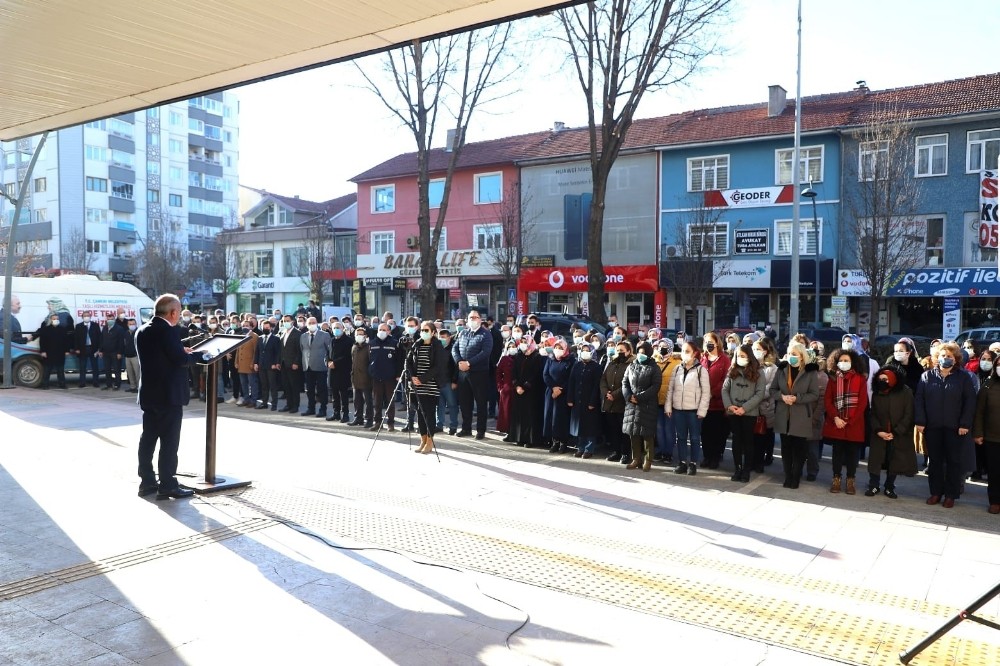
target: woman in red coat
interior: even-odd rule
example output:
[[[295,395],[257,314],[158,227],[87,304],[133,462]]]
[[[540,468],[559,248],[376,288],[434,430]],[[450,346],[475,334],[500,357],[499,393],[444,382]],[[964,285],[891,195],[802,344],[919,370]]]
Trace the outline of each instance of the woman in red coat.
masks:
[[[513,368],[513,356],[517,351],[517,339],[508,339],[496,369],[495,380],[499,397],[496,424],[496,431],[507,434],[509,430],[509,416],[512,386],[511,384]],[[516,332],[524,334],[519,327],[515,327]]]
[[[831,377],[825,393],[825,419],[822,433],[824,441],[832,445],[832,461],[833,481],[829,492],[841,492],[841,476],[845,465],[847,469],[846,493],[852,495],[856,493],[855,478],[858,462],[858,447],[864,443],[866,435],[865,416],[868,403],[867,382],[864,373],[867,369],[867,359],[863,360],[852,350],[839,350],[829,356],[828,367]]]

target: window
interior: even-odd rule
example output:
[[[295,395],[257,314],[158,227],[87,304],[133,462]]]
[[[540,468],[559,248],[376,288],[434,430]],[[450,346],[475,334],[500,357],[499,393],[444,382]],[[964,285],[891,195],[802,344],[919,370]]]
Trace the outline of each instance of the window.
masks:
[[[812,219],[800,221],[799,250],[800,256],[816,256],[818,247],[820,255],[822,251],[822,229],[823,219],[817,219],[818,227],[814,224]],[[775,255],[790,256],[792,252],[792,221],[776,221],[776,240]]]
[[[108,213],[107,209],[85,208],[85,218],[87,222],[102,224],[106,224],[108,221]]]
[[[111,118],[108,123],[108,132],[128,138],[132,138],[134,134],[134,128],[132,124],[123,121],[116,118]]]
[[[147,134],[147,143],[149,146],[153,146],[157,147],[160,146],[160,136],[158,132],[152,132]]]
[[[220,140],[222,139],[222,130],[220,127],[209,125],[204,125],[204,137],[213,139]]]
[[[17,151],[9,151],[4,154],[4,168],[15,168],[17,165]]]
[[[146,110],[147,119],[158,119],[160,116],[160,111],[159,107],[153,107]]]
[[[947,175],[947,156],[948,134],[937,134],[939,135],[920,136],[916,138],[916,177]]]
[[[48,221],[47,213],[47,209],[43,208],[34,210],[34,221],[37,223],[45,222]]]
[[[294,213],[292,210],[282,207],[278,207],[278,224],[285,225],[290,225],[294,223]]]
[[[719,190],[728,189],[729,183],[728,173],[729,169],[729,155],[700,158],[688,158],[688,191],[695,192],[711,190]]]
[[[252,252],[252,259],[253,273],[254,277],[273,277],[273,252],[270,250],[256,250]]]
[[[86,177],[86,191],[103,192],[108,192],[108,182],[106,179],[90,177]]]
[[[147,173],[151,175],[159,175],[161,172],[161,166],[159,161],[149,160],[151,161],[147,161]]]
[[[967,147],[968,160],[967,173],[977,173],[985,169],[996,169],[1000,152],[1000,129],[985,130],[968,132]]]
[[[170,154],[179,155],[183,154],[185,151],[184,143],[177,139],[169,139],[168,145],[168,149]]]
[[[183,169],[179,167],[171,166],[169,169],[169,178],[171,182],[178,183],[183,183],[184,179],[183,173]]]
[[[168,194],[168,205],[174,207],[183,207],[183,196],[179,194]]]
[[[823,146],[818,146],[800,147],[800,178],[802,183],[811,182],[815,183],[822,182],[823,176]],[[776,185],[782,185],[793,184],[793,149],[778,149],[776,153]]]
[[[299,247],[292,248],[283,248],[283,277],[295,277],[306,276],[310,273],[309,269],[308,252],[307,248]]]
[[[34,192],[36,193],[47,192],[47,181],[46,177],[42,177],[34,179]]]
[[[372,188],[372,213],[379,213],[394,212],[394,185],[387,185],[385,186],[377,186]]]
[[[134,155],[123,151],[115,150],[111,150],[111,163],[117,166],[128,168],[134,170]]]
[[[107,125],[106,120],[100,120],[94,121],[86,123],[85,127],[105,131],[107,130]]]
[[[218,177],[205,174],[204,179],[204,188],[215,191],[222,191],[223,187],[222,179]]]
[[[189,131],[195,133],[199,134],[203,134],[205,130],[205,126],[203,121],[198,119],[193,118],[189,118],[188,123],[188,127]]]
[[[445,251],[448,249],[447,242],[447,227],[442,226],[439,240],[438,251]],[[433,227],[431,231],[433,233]]]
[[[107,254],[107,241],[100,241],[87,239],[86,242],[86,252],[96,254]]]
[[[394,245],[394,240],[395,232],[392,231],[388,232],[375,232],[371,234],[372,254],[392,254],[395,252]]]
[[[233,159],[231,155],[225,155],[224,158],[224,163],[227,168],[231,168],[233,165]]]
[[[226,143],[232,143],[233,139],[233,136],[232,131],[226,130],[224,133],[224,139]]]
[[[85,159],[102,162],[107,162],[107,149],[103,147],[91,145],[85,145]]]
[[[705,225],[688,225],[688,246],[692,257],[725,256],[729,254],[728,239],[728,223]]]
[[[16,183],[6,183],[4,186],[4,190],[7,197],[11,199],[16,199],[18,195],[18,188]]]
[[[196,187],[203,187],[203,176],[200,172],[189,171],[188,174],[188,185]]]
[[[474,177],[475,183],[475,199],[474,203],[478,204],[499,203],[502,199],[502,173],[493,173],[491,174],[479,174]]]
[[[183,123],[183,115],[177,111],[171,110],[169,113],[169,124],[172,126],[181,126]]]
[[[488,224],[484,225],[474,225],[473,230],[473,249],[478,250],[483,250],[496,249],[502,247],[502,230],[500,224]]]
[[[944,217],[928,217],[917,228],[917,233],[923,233],[922,243],[924,247],[924,255],[922,258],[927,266],[938,266],[943,264],[944,258]]]
[[[152,203],[160,203],[160,190],[156,189],[147,189],[147,202]]]
[[[861,143],[859,147],[859,181],[870,181],[876,178],[885,179],[888,175],[888,141],[871,141]]]
[[[133,198],[133,185],[129,183],[125,183],[120,181],[111,181],[112,186],[111,195],[118,198],[132,200]]]
[[[445,180],[443,179],[436,179],[430,181],[428,185],[429,201],[430,208],[439,208],[443,199]]]

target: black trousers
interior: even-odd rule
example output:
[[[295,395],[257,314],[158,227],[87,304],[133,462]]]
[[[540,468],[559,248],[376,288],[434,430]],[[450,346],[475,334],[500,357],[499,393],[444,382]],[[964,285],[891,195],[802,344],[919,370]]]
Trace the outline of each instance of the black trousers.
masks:
[[[265,367],[258,372],[258,376],[260,388],[260,395],[261,399],[265,404],[269,402],[273,406],[277,405],[279,389],[279,371]]]
[[[58,387],[66,387],[65,372],[65,356],[60,356],[57,358],[46,358],[44,364],[44,375],[42,387],[48,387],[50,382],[50,378],[53,371],[55,371],[57,375]]]
[[[342,420],[347,420],[349,416],[351,391],[350,387],[337,387],[335,388],[331,386],[330,392],[331,406],[334,414],[339,415]]]
[[[990,504],[1000,504],[1000,442],[995,442],[985,441],[982,445],[977,447],[977,449],[982,449],[986,460],[986,468],[988,476],[988,500]]]
[[[926,428],[924,432],[925,449],[929,457],[929,463],[927,472],[930,494],[955,499],[960,497],[962,484],[968,470],[964,469],[962,452],[963,438],[957,434],[957,426],[947,428]]]
[[[385,410],[384,418],[386,426],[393,423],[395,418],[395,405],[393,393],[396,385],[396,380],[389,380],[387,381],[373,381],[372,393],[374,402],[374,417],[377,421],[383,419],[383,410]]]
[[[723,411],[719,410],[709,410],[702,422],[702,452],[704,464],[720,462],[724,456],[726,441],[730,432],[730,425]]]
[[[806,439],[803,437],[781,434],[781,454],[785,477],[785,482],[797,487],[801,479],[803,467],[806,459]]]
[[[631,456],[631,438],[623,433],[623,427],[624,413],[604,412],[604,434],[607,445],[612,452],[625,456]]]
[[[325,412],[328,403],[327,384],[327,372],[324,370],[307,370],[304,372],[305,378],[305,390],[307,402],[306,411],[311,412],[315,411],[318,405],[319,410]]]
[[[103,357],[104,364],[105,386],[109,388],[113,385],[120,388],[121,382],[121,366],[122,360],[114,354],[105,354]],[[195,389],[198,389],[196,384]]]
[[[79,386],[84,386],[86,383],[87,370],[89,366],[92,376],[92,385],[98,386],[98,367],[96,351],[92,351],[89,346],[86,351],[81,352],[78,356],[79,372]]]
[[[433,435],[436,431],[436,411],[438,400],[438,395],[423,395],[411,393],[410,399],[412,404],[416,410],[416,414],[418,429],[420,435]]]
[[[458,391],[459,404],[462,421],[462,431],[468,433],[472,431],[473,403],[475,404],[476,414],[476,435],[485,434],[488,415],[487,403],[489,374],[487,370],[471,370],[464,372],[459,372]]]
[[[178,452],[183,412],[182,405],[167,405],[165,406],[143,406],[143,431],[139,441],[138,454],[138,473],[143,485],[153,485],[156,481],[153,466],[153,456],[158,440],[160,445],[157,466],[159,476],[159,489],[163,491],[177,489],[176,473],[178,462]]]
[[[368,426],[372,425],[374,418],[373,414],[374,410],[373,395],[371,387],[367,388],[354,388],[354,403],[355,415],[354,422]]]
[[[831,439],[829,438],[824,441],[832,446],[832,468],[833,476],[838,477],[842,475],[843,468],[846,466],[846,476],[849,478],[855,478],[859,459],[859,453],[860,443],[837,439]]]
[[[732,447],[734,463],[736,470],[749,470],[754,464],[754,442],[753,429],[757,416],[742,415],[744,416],[729,416],[732,433]]]
[[[298,411],[300,402],[301,384],[300,385],[301,370],[293,370],[290,364],[284,364],[281,373],[281,380],[287,406],[289,411]]]

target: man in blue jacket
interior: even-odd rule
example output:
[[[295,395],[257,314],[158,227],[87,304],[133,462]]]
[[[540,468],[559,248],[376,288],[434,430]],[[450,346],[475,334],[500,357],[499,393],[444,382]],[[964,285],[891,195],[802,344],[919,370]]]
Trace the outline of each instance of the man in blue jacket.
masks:
[[[394,431],[395,406],[393,398],[393,394],[400,375],[399,352],[396,339],[390,335],[390,326],[386,323],[379,323],[375,337],[369,339],[369,366],[368,370],[372,383],[375,421],[369,429],[378,431],[384,425],[390,432]],[[382,420],[384,406],[386,408],[384,424]]]
[[[190,393],[188,383],[188,367],[196,362],[197,356],[181,344],[182,329],[177,326],[181,315],[181,303],[177,296],[165,293],[157,299],[154,306],[154,317],[137,331],[135,341],[140,367],[138,402],[143,412],[143,431],[139,441],[138,472],[141,480],[138,494],[143,497],[156,491],[158,500],[191,496],[193,491],[180,488],[176,478],[177,458],[184,405],[188,404]],[[153,470],[153,455],[158,439],[160,445],[158,462],[159,484]]]
[[[462,429],[456,434],[460,437],[471,435],[472,411],[474,401],[476,410],[476,440],[482,440],[485,436],[487,417],[487,405],[489,377],[489,366],[493,344],[492,336],[489,330],[484,327],[479,313],[474,310],[469,312],[467,319],[467,328],[459,333],[456,341],[452,346],[452,354],[458,368],[458,395],[462,420]]]

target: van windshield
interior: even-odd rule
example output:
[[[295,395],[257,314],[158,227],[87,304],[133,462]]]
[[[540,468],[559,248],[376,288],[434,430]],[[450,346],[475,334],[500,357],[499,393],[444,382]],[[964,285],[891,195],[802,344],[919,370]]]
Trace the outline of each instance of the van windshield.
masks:
[[[153,308],[148,307],[144,307],[139,309],[139,313],[141,321],[139,322],[140,324],[148,322],[153,316]]]

